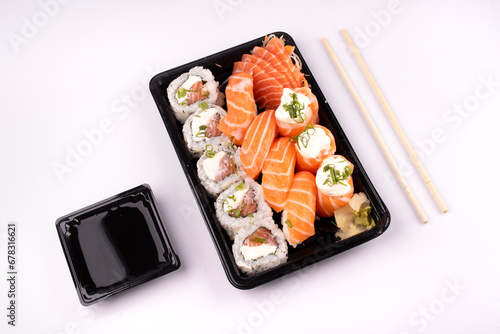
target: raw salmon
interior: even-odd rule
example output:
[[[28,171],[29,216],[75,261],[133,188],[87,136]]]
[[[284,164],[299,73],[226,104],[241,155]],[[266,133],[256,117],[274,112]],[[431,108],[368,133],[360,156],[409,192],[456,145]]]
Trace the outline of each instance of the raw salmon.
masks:
[[[219,182],[228,176],[234,173],[235,171],[234,164],[230,156],[231,155],[225,154],[221,160],[218,169],[217,173],[215,175],[214,180],[215,182]]]
[[[241,62],[234,62],[233,73],[244,72],[252,73],[253,79],[253,90],[256,102],[261,107],[269,109],[275,109],[279,106],[283,85],[267,73],[259,66],[253,63],[239,61]]]
[[[255,213],[257,211],[258,205],[256,201],[255,200],[255,190],[251,187],[246,193],[241,203],[237,206],[231,209],[227,212],[229,216],[238,218],[239,217],[246,217],[251,214]]]
[[[240,156],[242,167],[249,177],[256,179],[260,173],[272,144],[277,136],[276,121],[274,114],[274,110],[269,109],[257,116],[251,124],[247,131],[242,144]]]
[[[268,50],[262,47],[254,47],[251,52],[252,55],[255,55],[267,61],[275,68],[286,77],[289,85],[284,87],[288,88],[294,88],[299,87],[296,82],[291,73],[281,60]]]
[[[334,136],[328,128],[317,124],[309,124],[304,130],[295,140],[295,146],[297,153],[297,170],[305,170],[315,174],[322,163],[323,159],[335,153],[336,147]],[[320,142],[326,141],[325,134],[330,140],[329,146],[321,150],[317,147],[320,147]],[[318,128],[322,131],[317,131]]]
[[[255,55],[249,54],[244,54],[241,60],[244,62],[250,62],[255,64],[259,66],[269,75],[273,77],[285,87],[289,87],[290,86],[288,80],[283,73],[278,71],[273,65],[266,60],[259,57]]]
[[[298,87],[304,86],[304,76],[302,72],[296,67],[291,58],[290,53],[286,50],[284,42],[280,38],[272,37],[266,42],[265,48],[275,55],[279,60],[281,60],[291,74]]]
[[[285,207],[282,213],[282,222],[283,232],[287,241],[291,246],[295,247],[307,239],[315,234],[315,228],[314,226],[317,190],[315,177],[312,173],[305,171],[300,171],[295,174],[292,184],[287,196]]]
[[[186,105],[190,105],[198,101],[199,101],[203,100],[207,98],[209,94],[208,90],[204,89],[202,81],[198,81],[192,85],[189,89],[187,95],[188,97]]]
[[[257,247],[261,246],[264,244],[271,246],[278,246],[278,243],[273,235],[271,231],[264,227],[259,227],[244,240],[243,243],[244,246]]]
[[[227,115],[223,117],[218,126],[218,129],[227,136],[232,139],[236,145],[241,146],[246,132],[251,123],[255,119],[257,112],[253,92],[253,78],[250,73],[240,72],[231,75],[229,79],[228,84],[225,91],[226,95]]]
[[[223,133],[219,130],[217,126],[220,122],[222,116],[218,113],[216,113],[208,122],[206,126],[205,135],[206,138],[211,138],[219,136]]]
[[[296,160],[296,156],[295,145],[291,142],[289,137],[280,137],[274,141],[268,154],[262,170],[262,185],[264,196],[269,206],[277,212],[280,212],[284,209],[288,192],[289,191],[293,180]]]

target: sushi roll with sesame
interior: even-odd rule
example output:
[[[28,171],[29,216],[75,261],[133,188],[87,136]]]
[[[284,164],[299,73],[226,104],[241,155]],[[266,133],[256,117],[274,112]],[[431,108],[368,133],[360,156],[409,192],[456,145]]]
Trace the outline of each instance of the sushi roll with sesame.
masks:
[[[168,99],[176,118],[179,122],[184,123],[191,114],[198,110],[198,103],[203,101],[209,104],[222,106],[224,101],[223,94],[219,92],[219,83],[215,79],[211,71],[200,66],[197,66],[188,71],[190,72],[184,73],[170,83],[167,89]]]
[[[183,133],[184,139],[189,150],[193,157],[200,157],[204,152],[205,147],[209,144],[215,147],[226,145],[230,145],[229,138],[220,131],[217,127],[220,121],[227,113],[223,108],[215,105],[208,105],[205,101],[198,104],[200,105],[199,109],[187,119],[183,126]]]
[[[288,257],[288,247],[282,231],[278,227],[271,218],[265,218],[257,223],[241,228],[236,235],[232,248],[234,258],[239,269],[245,274],[251,276],[277,266],[286,262]]]
[[[240,148],[227,147],[223,146],[215,147],[208,143],[205,148],[205,152],[197,162],[197,170],[200,181],[209,194],[211,196],[215,198],[222,192],[234,184],[243,180],[247,175],[241,167],[241,162],[239,158],[240,152]]]
[[[219,195],[218,199],[215,203],[216,215],[221,225],[226,231],[232,240],[238,231],[242,228],[253,224],[265,218],[272,217],[272,211],[265,199],[261,185],[248,176],[244,181],[233,185]]]

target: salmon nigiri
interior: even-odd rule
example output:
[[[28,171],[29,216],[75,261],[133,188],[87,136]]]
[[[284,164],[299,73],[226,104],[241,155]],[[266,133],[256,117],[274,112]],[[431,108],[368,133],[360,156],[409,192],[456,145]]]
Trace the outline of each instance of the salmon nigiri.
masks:
[[[335,211],[345,206],[353,195],[354,191],[352,176],[354,165],[341,155],[333,155],[324,159],[316,174],[317,195],[316,210],[319,217],[332,217]]]
[[[239,72],[231,75],[228,82],[225,93],[226,93],[227,115],[223,117],[218,125],[218,129],[227,136],[232,139],[235,144],[239,146],[241,145],[246,132],[251,123],[255,119],[257,112],[253,92],[253,79],[251,73]]]
[[[262,185],[264,196],[269,206],[277,212],[281,212],[285,206],[287,195],[290,189],[293,180],[296,160],[296,153],[294,144],[290,142],[289,137],[280,137],[274,141],[264,163],[262,171]]]
[[[256,179],[260,173],[264,164],[265,159],[277,135],[276,122],[274,115],[274,110],[270,109],[263,112],[256,117],[248,129],[242,144],[240,158],[243,170],[247,173],[249,177]]]
[[[283,232],[287,241],[291,246],[296,247],[296,246],[315,234],[315,226],[314,228],[316,203],[317,189],[314,175],[306,171],[300,171],[295,174],[292,184],[287,196],[285,207],[282,213],[282,222]]]
[[[295,143],[295,147],[297,152],[297,169],[309,171],[315,175],[322,162],[325,158],[335,153],[336,147],[335,140],[330,130],[323,126],[311,123],[305,127],[302,133],[292,139]]]

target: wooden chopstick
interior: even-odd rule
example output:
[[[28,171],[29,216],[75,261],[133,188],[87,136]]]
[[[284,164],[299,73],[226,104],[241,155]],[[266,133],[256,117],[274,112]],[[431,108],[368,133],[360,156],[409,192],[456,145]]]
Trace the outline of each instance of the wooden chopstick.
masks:
[[[436,203],[443,212],[447,212],[448,209],[445,203],[431,179],[419,157],[415,151],[392,110],[382,92],[368,68],[361,55],[345,28],[341,30],[343,36],[351,50],[363,72],[379,101],[386,113],[391,123],[403,144],[407,152],[412,159],[420,174],[430,191]]]
[[[323,37],[322,41],[332,60],[352,96],[365,119],[386,158],[411,202],[413,206],[423,223],[427,223],[428,219],[420,204],[398,166],[387,145],[376,125],[346,72],[338,58],[325,37]]]

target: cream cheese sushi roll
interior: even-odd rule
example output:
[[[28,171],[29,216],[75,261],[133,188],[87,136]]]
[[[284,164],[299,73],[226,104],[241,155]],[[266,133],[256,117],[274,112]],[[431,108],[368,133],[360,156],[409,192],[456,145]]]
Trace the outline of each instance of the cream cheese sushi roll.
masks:
[[[296,92],[288,88],[284,88],[281,99],[281,103],[276,110],[275,114],[279,135],[283,137],[294,136],[299,135],[307,125],[313,121],[313,112],[310,106],[311,102],[308,97],[304,94]]]
[[[316,212],[318,216],[326,218],[334,216],[334,212],[347,204],[354,193],[354,188],[352,175],[354,170],[354,165],[343,156],[339,155],[331,155],[323,160],[321,165],[318,170],[316,176],[317,193]]]
[[[250,276],[263,272],[286,262],[288,255],[288,247],[282,231],[278,227],[271,218],[265,218],[257,223],[241,228],[236,235],[232,248],[234,258],[239,269],[244,273]]]
[[[225,145],[230,139],[220,131],[217,127],[220,121],[227,113],[224,109],[216,105],[208,105],[205,101],[197,104],[200,106],[198,110],[187,119],[183,126],[183,133],[184,139],[189,150],[193,157],[200,157],[204,152],[206,145],[210,144],[214,147]]]
[[[248,176],[244,181],[231,185],[228,189],[221,193],[215,203],[216,215],[221,225],[227,232],[232,240],[236,234],[242,227],[246,227],[260,221],[265,218],[271,218],[273,213],[265,199],[261,185]]]
[[[336,147],[334,136],[328,128],[317,124],[310,123],[304,129],[301,134],[291,139],[295,142],[295,146],[297,154],[297,170],[302,171],[309,171],[315,175],[323,159],[335,153]]]
[[[201,183],[207,191],[212,197],[216,197],[222,192],[232,185],[243,180],[247,175],[241,167],[241,162],[239,158],[240,148],[235,150],[231,147],[214,147],[208,143],[204,153],[197,162],[197,172]]]
[[[170,83],[167,89],[168,100],[178,121],[184,123],[191,114],[198,110],[198,102],[204,101],[210,104],[222,106],[223,102],[223,96],[219,91],[219,83],[215,79],[211,71],[199,66],[197,66],[188,71],[190,72],[184,73]]]

